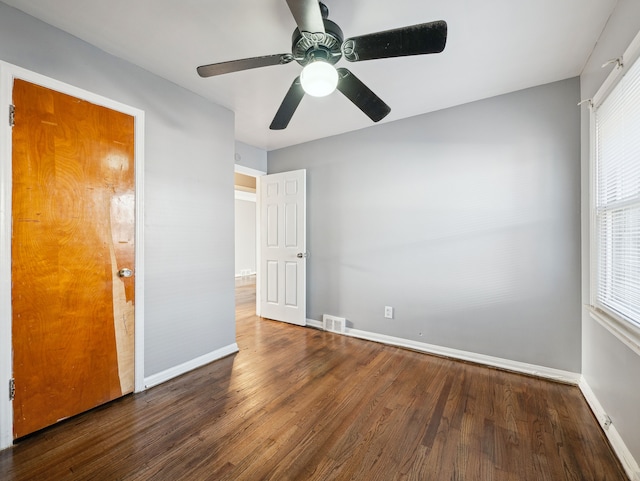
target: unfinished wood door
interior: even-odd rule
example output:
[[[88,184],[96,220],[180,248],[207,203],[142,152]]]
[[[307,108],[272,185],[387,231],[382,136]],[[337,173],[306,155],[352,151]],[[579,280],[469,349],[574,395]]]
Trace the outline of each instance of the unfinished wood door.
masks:
[[[134,158],[134,117],[24,81],[16,79],[13,88],[15,123],[13,128],[12,261],[12,316],[13,376],[15,380],[14,419],[14,437],[20,437],[133,391],[134,385],[134,243],[135,221]]]

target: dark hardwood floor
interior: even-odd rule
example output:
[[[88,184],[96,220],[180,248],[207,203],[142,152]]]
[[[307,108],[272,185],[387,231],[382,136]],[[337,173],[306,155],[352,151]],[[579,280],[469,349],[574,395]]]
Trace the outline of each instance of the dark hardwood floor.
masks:
[[[240,352],[137,395],[129,396],[66,421],[23,440],[10,449],[0,452],[0,480],[245,480],[360,480],[364,481],[429,480],[598,481],[627,479],[578,388],[319,331],[256,318],[254,314],[254,287],[251,282],[237,286],[237,340]]]

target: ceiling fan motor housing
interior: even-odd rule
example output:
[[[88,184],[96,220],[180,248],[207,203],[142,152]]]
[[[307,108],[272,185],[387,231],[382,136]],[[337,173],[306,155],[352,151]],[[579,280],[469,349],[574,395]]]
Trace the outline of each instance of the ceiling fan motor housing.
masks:
[[[343,41],[343,33],[339,26],[330,20],[324,18],[323,21],[325,29],[325,33],[319,32],[315,33],[301,32],[298,28],[293,32],[292,39],[292,54],[294,58],[300,65],[304,66],[313,61],[320,59],[332,64],[337,63],[342,56],[341,48]]]

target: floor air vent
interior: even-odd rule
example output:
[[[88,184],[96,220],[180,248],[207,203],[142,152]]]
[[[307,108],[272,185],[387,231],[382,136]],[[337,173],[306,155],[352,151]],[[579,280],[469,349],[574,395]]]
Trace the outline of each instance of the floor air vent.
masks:
[[[346,319],[344,318],[334,316],[325,314],[323,316],[323,330],[339,333],[345,333],[346,323]]]

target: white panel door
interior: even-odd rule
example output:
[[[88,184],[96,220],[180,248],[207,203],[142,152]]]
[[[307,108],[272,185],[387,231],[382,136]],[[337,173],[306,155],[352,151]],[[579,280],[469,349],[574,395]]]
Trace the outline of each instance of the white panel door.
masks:
[[[260,297],[260,316],[267,318],[304,326],[306,321],[306,169],[259,177],[260,221],[260,264],[258,285]]]

